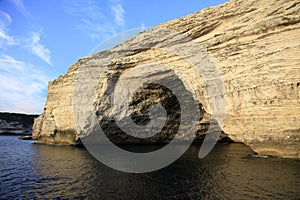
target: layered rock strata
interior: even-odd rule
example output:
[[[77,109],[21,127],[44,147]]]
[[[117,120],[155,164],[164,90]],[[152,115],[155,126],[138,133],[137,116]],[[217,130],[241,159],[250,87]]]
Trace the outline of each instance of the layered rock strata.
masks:
[[[24,114],[14,113],[1,112],[0,115],[0,135],[3,134],[13,134],[11,135],[18,134],[31,134],[33,125],[34,119],[38,117],[38,115],[28,115]]]
[[[130,107],[122,117],[132,117],[136,123],[148,123],[147,108],[154,102],[159,102],[165,105],[169,110],[171,117],[161,134],[149,140],[143,140],[132,138],[123,134],[114,123],[113,109],[110,104],[116,82],[127,72],[141,65],[146,65],[150,63],[158,63],[170,67],[182,82],[181,87],[186,87],[197,102],[201,113],[199,117],[198,132],[199,137],[206,132],[212,113],[212,108],[210,104],[211,97],[208,93],[205,80],[191,69],[191,63],[187,62],[191,58],[197,61],[198,50],[191,47],[190,52],[183,52],[193,43],[200,44],[205,56],[213,63],[224,86],[224,97],[226,101],[226,117],[224,123],[220,125],[223,132],[236,142],[242,142],[248,145],[257,153],[286,157],[300,157],[300,37],[300,0],[263,0],[259,1],[249,0],[232,0],[222,5],[205,9],[199,12],[161,24],[142,33],[130,40],[110,50],[92,55],[81,59],[71,66],[66,74],[49,83],[47,100],[44,111],[35,121],[33,128],[33,137],[37,140],[45,142],[71,144],[77,143],[80,137],[84,137],[85,132],[80,132],[76,126],[78,118],[81,113],[74,112],[74,98],[78,98],[82,94],[80,102],[90,102],[91,96],[83,96],[88,88],[80,87],[80,81],[85,82],[96,83],[93,108],[98,118],[99,123],[114,142],[119,143],[158,142],[166,142],[173,138],[178,123],[178,106],[171,92],[155,85],[146,85],[133,95]],[[157,73],[157,80],[161,75],[171,79],[170,72],[166,71],[165,75]],[[164,30],[169,30],[172,34],[166,35]],[[167,51],[165,47],[173,49],[173,52]],[[79,80],[79,73],[85,74]],[[137,81],[144,78],[136,76]],[[207,69],[207,73],[214,73]]]

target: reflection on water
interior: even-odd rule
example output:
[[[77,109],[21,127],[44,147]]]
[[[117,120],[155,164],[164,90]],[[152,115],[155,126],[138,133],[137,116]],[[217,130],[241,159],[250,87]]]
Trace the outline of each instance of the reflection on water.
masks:
[[[257,197],[263,199],[283,198],[296,199],[300,196],[300,176],[299,172],[300,166],[300,160],[273,158],[252,158],[246,156],[252,151],[246,146],[241,144],[217,145],[209,156],[201,160],[197,158],[199,147],[193,146],[178,160],[170,166],[155,172],[140,174],[132,174],[115,171],[98,162],[85,149],[76,147],[41,145],[33,144],[29,141],[18,141],[15,136],[0,136],[0,150],[1,154],[0,165],[0,199],[31,198],[53,198],[60,197],[65,198],[118,199],[218,199],[252,199]],[[142,148],[151,148],[146,146]]]

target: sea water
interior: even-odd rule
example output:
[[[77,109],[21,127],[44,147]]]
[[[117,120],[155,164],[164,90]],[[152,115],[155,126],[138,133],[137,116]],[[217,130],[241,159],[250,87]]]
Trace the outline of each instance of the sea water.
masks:
[[[0,136],[0,199],[82,199],[86,198],[91,199],[300,199],[300,159],[286,159],[273,157],[263,158],[247,156],[253,152],[246,145],[234,143],[230,144],[218,144],[208,156],[203,159],[197,158],[199,145],[192,145],[184,155],[170,166],[154,172],[138,174],[119,172],[104,165],[91,156],[87,150],[77,147],[34,144],[33,141],[19,141],[16,136]],[[152,148],[149,146],[132,146],[132,148]]]

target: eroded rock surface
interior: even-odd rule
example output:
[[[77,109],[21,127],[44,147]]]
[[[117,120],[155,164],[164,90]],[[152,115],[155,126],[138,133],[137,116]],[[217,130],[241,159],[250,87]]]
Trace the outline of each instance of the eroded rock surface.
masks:
[[[82,103],[94,101],[91,108],[97,114],[99,122],[115,142],[135,143],[140,141],[123,135],[114,124],[112,109],[110,105],[114,87],[118,79],[129,70],[141,65],[152,63],[158,63],[170,67],[183,82],[183,86],[189,89],[192,95],[198,102],[201,113],[199,120],[198,137],[204,134],[208,127],[211,116],[210,96],[208,94],[205,81],[202,76],[193,71],[189,59],[203,59],[196,57],[198,49],[191,48],[188,53],[183,52],[179,55],[173,54],[190,48],[191,43],[201,44],[201,49],[206,50],[210,60],[217,69],[225,88],[226,106],[226,115],[225,122],[221,128],[232,140],[245,143],[258,153],[286,157],[300,157],[300,37],[300,0],[263,0],[259,1],[249,0],[232,0],[222,5],[205,9],[199,12],[159,25],[140,34],[134,38],[110,50],[86,57],[81,59],[71,66],[66,74],[49,83],[48,96],[44,112],[35,121],[33,128],[33,137],[37,140],[46,142],[72,144],[77,143],[79,138],[84,137],[85,132],[78,132],[75,126],[75,121],[83,114],[74,112],[73,102],[74,97]],[[166,142],[173,138],[171,126],[175,131],[178,118],[176,103],[171,94],[153,86],[146,86],[136,93],[131,102],[131,108],[126,111],[123,117],[132,117],[138,123],[147,123],[147,106],[153,102],[162,102],[169,98],[164,104],[171,109],[173,117],[164,133],[155,137],[147,142]],[[95,97],[85,95],[88,88],[86,83],[95,84]],[[171,30],[172,34],[166,36],[164,30]],[[165,47],[173,49],[173,53],[165,49]],[[150,94],[148,89],[155,89]],[[137,75],[136,79],[144,79]],[[207,68],[208,75],[212,72]],[[172,77],[166,72],[166,77]],[[163,74],[157,74],[158,79]],[[79,73],[85,74],[81,78]],[[80,88],[80,80],[83,84]]]

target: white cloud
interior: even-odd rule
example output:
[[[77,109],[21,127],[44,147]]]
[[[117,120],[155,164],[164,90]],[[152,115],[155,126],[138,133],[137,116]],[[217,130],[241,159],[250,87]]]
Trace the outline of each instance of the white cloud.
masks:
[[[25,38],[22,36],[18,37],[11,35],[9,27],[13,21],[10,15],[4,11],[0,11],[0,111],[31,113],[42,113],[45,101],[44,95],[45,96],[48,83],[50,79],[47,74],[37,69],[31,64],[16,59],[3,53],[8,51],[7,48],[13,45],[18,48],[25,47],[31,52],[49,64],[51,64],[50,59],[50,50],[40,43],[40,35],[37,33],[32,33],[29,38]],[[26,17],[31,15],[25,7],[22,0],[12,0],[11,2],[15,5],[16,9]]]
[[[112,25],[108,23],[104,23],[100,24],[101,23],[95,23],[91,20],[86,18],[84,18],[80,20],[84,26],[83,26],[86,32],[87,31],[91,38],[98,39],[96,38],[104,37],[108,37],[117,33],[115,29]]]
[[[4,12],[0,10],[0,15],[2,19],[3,17],[3,21],[7,21],[9,25],[11,22],[12,24],[12,20],[9,14]]]
[[[2,48],[6,45],[13,45],[14,43],[14,38],[7,34],[4,30],[0,28],[0,48]]]
[[[66,0],[63,7],[66,13],[70,15],[78,18],[80,20],[76,20],[76,27],[81,30],[85,32],[92,38],[102,38],[108,35],[113,35],[117,32],[116,31],[114,27],[111,23],[108,22],[108,18],[103,14],[105,12],[98,5],[97,1],[91,0],[87,0],[83,1],[79,0]]]
[[[83,31],[87,32],[91,38],[102,39],[106,38],[113,35],[122,30],[118,30],[120,26],[124,26],[125,22],[124,16],[125,12],[122,5],[117,1],[109,1],[110,6],[109,7],[112,12],[108,12],[103,8],[99,5],[99,1],[91,0],[87,0],[83,1],[79,0],[65,0],[63,8],[66,13],[77,18],[75,26]]]
[[[43,96],[47,88],[47,84],[50,79],[46,74],[38,70],[32,65],[23,61],[19,61],[7,55],[2,54],[0,57],[0,111],[16,112],[31,113],[41,113],[44,107],[45,99]]]
[[[113,11],[115,19],[115,23],[119,26],[124,26],[125,22],[124,16],[125,12],[125,10],[124,10],[122,5],[120,3],[116,3],[118,4],[115,4],[111,6],[111,10]]]
[[[39,33],[35,32],[31,33],[29,38],[24,39],[20,38],[17,38],[17,39],[12,36],[8,34],[8,27],[12,22],[10,15],[2,11],[0,11],[0,48],[2,49],[8,46],[17,45],[24,47],[23,46],[27,47],[30,51],[33,54],[37,56],[44,61],[50,65],[52,65],[50,59],[51,61],[51,54],[50,50],[40,43],[40,37]]]
[[[16,6],[19,11],[20,12],[25,16],[30,16],[30,13],[29,12],[24,5],[23,0],[12,0],[12,1]]]
[[[144,23],[142,22],[140,26],[141,29],[146,29],[146,27]]]
[[[70,16],[84,17],[96,20],[101,20],[106,17],[102,14],[102,12],[101,8],[97,5],[97,1],[91,0],[87,0],[83,1],[79,0],[65,0],[64,3],[63,8],[67,14],[72,15]]]
[[[8,45],[14,45],[15,43],[15,41],[13,37],[8,34],[8,29],[7,27],[12,23],[12,19],[11,19],[10,15],[2,11],[0,11],[0,48],[3,48]]]
[[[39,33],[35,32],[33,32],[32,31],[31,36],[27,42],[26,40],[27,45],[26,46],[30,49],[31,53],[37,56],[44,61],[50,65],[52,65],[50,59],[51,59],[51,55],[50,50],[40,43],[40,37]]]

